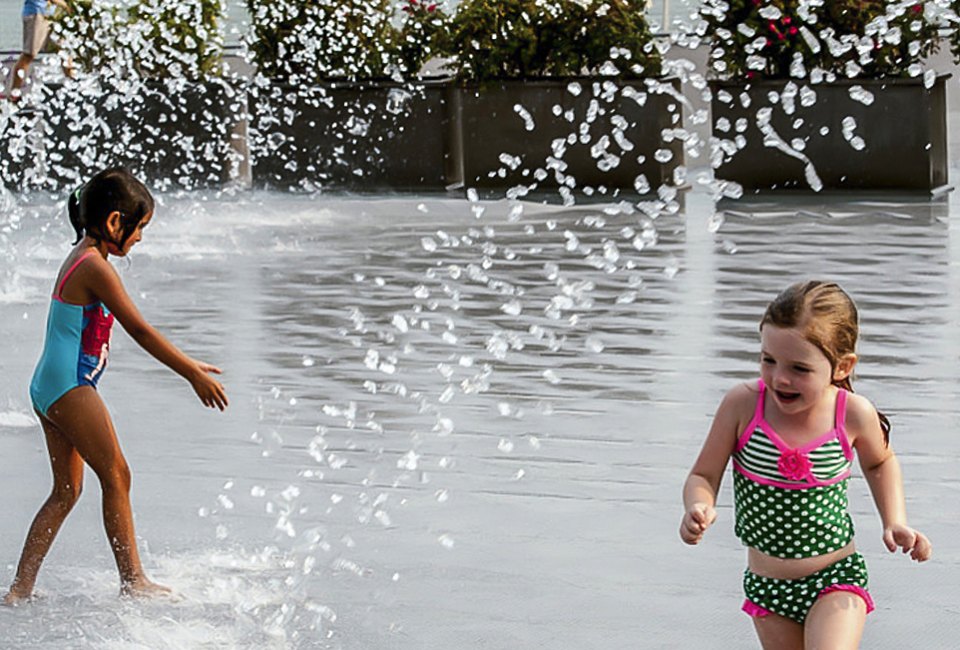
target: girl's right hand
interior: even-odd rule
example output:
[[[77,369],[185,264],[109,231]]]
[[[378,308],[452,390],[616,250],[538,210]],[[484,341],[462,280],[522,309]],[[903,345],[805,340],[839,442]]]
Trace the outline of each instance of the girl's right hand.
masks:
[[[218,409],[222,411],[228,406],[228,400],[223,385],[207,373],[222,374],[222,370],[215,366],[201,361],[193,360],[196,370],[191,377],[190,382],[198,397],[205,406]]]
[[[680,527],[680,535],[682,540],[686,543],[692,545],[698,544],[701,540],[705,531],[711,526],[717,517],[715,508],[704,503],[694,503],[685,514]]]

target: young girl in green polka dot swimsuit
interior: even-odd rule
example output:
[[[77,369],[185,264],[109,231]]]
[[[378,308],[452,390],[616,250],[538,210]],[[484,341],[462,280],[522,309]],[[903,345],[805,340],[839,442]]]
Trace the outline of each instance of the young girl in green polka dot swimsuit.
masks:
[[[889,444],[889,422],[867,399],[853,394],[850,377],[857,360],[858,314],[853,301],[837,284],[811,281],[790,286],[770,303],[761,321],[761,379],[731,389],[720,404],[705,443],[684,486],[685,513],[679,533],[687,544],[698,544],[716,517],[716,497],[728,460],[734,459],[735,532],[748,549],[748,566],[744,575],[744,611],[751,616],[764,649],[858,648],[867,613],[873,609],[865,562],[854,546],[852,521],[848,512],[847,487],[855,451],[883,522],[883,541],[891,553],[899,548],[920,563],[930,558],[932,547],[925,535],[907,526],[900,466]]]

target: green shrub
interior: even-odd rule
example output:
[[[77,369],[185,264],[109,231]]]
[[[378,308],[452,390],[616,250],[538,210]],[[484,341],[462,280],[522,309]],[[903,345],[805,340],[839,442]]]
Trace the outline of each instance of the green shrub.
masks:
[[[404,76],[412,77],[417,75],[428,60],[437,56],[442,56],[448,47],[450,24],[450,16],[436,3],[431,0],[405,0],[400,4],[401,24],[396,42],[397,55]]]
[[[502,78],[524,78],[605,73],[634,77],[660,75],[661,61],[645,18],[645,2],[641,0],[588,0],[585,4],[572,0],[464,0],[452,21],[448,53],[456,58],[454,65],[460,79],[477,81]]]
[[[252,20],[252,29],[247,38],[247,45],[253,62],[262,74],[283,81],[308,84],[332,78],[369,79],[386,77],[395,65],[396,31],[390,20],[391,11],[387,0],[245,0]]]
[[[877,78],[891,76],[916,76],[921,60],[937,50],[939,23],[921,2],[888,2],[876,0],[836,0],[817,4],[800,0],[706,0],[700,11],[701,21],[697,32],[711,39],[710,67],[715,76],[723,78],[803,78],[812,73],[843,78]]]
[[[128,24],[132,33],[136,35],[134,64],[142,77],[182,77],[193,79],[220,74],[224,41],[220,21],[225,12],[224,0],[138,0],[128,10]]]
[[[81,67],[88,72],[98,72],[107,68],[124,75],[128,74],[145,78],[183,78],[194,80],[219,74],[222,69],[223,37],[220,25],[225,10],[223,0],[140,0],[136,2],[108,2],[104,0],[71,0],[70,11],[59,10],[54,17],[55,36],[60,47],[71,54]]]
[[[117,51],[117,37],[124,31],[123,22],[123,14],[117,4],[104,2],[100,0],[72,0],[69,12],[58,8],[52,19],[53,35],[59,49],[71,54],[75,63],[87,72],[97,71],[109,66],[122,58],[122,53]]]

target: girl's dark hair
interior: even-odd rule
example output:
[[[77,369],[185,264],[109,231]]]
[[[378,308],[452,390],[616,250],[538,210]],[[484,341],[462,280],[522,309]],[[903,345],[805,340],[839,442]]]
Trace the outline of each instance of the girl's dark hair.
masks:
[[[155,206],[154,199],[144,184],[123,168],[104,169],[95,175],[85,184],[70,194],[68,202],[68,212],[70,221],[77,234],[76,245],[86,234],[92,237],[98,242],[105,240],[122,248],[144,217],[153,212]],[[111,212],[120,212],[121,236],[119,241],[113,241],[106,231],[106,221]]]
[[[800,329],[805,339],[822,351],[831,364],[831,371],[835,370],[838,362],[845,355],[855,353],[859,330],[858,312],[855,304],[848,294],[836,283],[812,280],[794,284],[782,291],[768,306],[760,323],[760,330],[768,323],[778,327]],[[885,444],[889,445],[889,438],[891,427],[888,417],[878,411],[879,418]],[[832,381],[837,386],[853,392],[849,375],[842,380]]]

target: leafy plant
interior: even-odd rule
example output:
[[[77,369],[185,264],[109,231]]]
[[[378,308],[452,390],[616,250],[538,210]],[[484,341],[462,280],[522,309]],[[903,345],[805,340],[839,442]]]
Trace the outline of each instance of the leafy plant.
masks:
[[[245,0],[252,20],[252,30],[246,40],[252,60],[263,75],[292,83],[311,83],[331,78],[366,79],[388,76],[395,64],[396,31],[391,22],[389,0]]]
[[[55,42],[60,50],[71,54],[76,64],[86,71],[90,72],[107,67],[119,58],[116,46],[117,36],[123,32],[123,15],[116,4],[108,4],[99,0],[71,0],[69,11],[59,7],[51,20]]]
[[[937,12],[925,9],[934,2],[890,2],[875,0],[706,0],[699,13],[698,33],[711,39],[710,67],[714,75],[723,78],[820,78],[877,78],[891,76],[915,76],[920,74],[920,61],[937,50],[939,43]]]
[[[195,79],[220,73],[224,39],[218,23],[225,12],[224,0],[138,0],[128,9],[128,24],[135,37],[134,64],[142,77],[180,77]]]
[[[104,0],[71,0],[69,10],[59,10],[54,17],[54,30],[61,49],[71,53],[76,61],[88,72],[98,72],[107,68],[124,75],[128,74],[145,78],[184,78],[194,80],[221,73],[223,38],[220,22],[225,10],[223,0],[140,0],[136,2],[108,2]]]
[[[655,76],[660,74],[661,61],[645,18],[645,2],[641,0],[588,0],[584,3],[573,0],[464,0],[452,21],[448,53],[456,58],[454,65],[460,79],[479,80],[606,73],[627,76]],[[619,59],[619,65],[613,64],[611,59]]]
[[[396,42],[397,54],[405,76],[416,76],[427,61],[436,56],[441,55],[448,49],[449,31],[451,18],[439,5],[431,0],[403,0],[400,6],[401,24]]]

